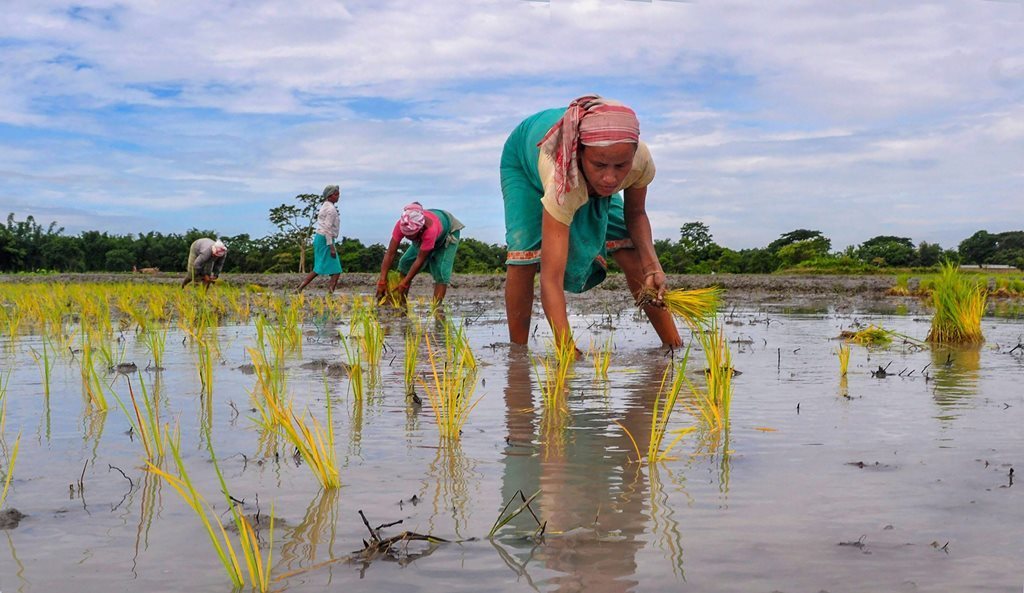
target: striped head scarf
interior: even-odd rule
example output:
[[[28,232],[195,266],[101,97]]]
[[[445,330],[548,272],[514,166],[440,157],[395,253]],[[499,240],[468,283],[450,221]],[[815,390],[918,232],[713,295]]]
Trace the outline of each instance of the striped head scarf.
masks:
[[[578,145],[603,146],[624,142],[639,143],[639,123],[634,111],[621,103],[594,95],[586,95],[575,100],[570,104],[562,118],[552,126],[538,145],[542,151],[550,155],[555,163],[556,200],[561,205],[564,201],[564,195],[579,185]]]
[[[403,207],[403,211],[399,221],[399,227],[403,235],[410,237],[414,236],[425,224],[425,218],[422,206],[417,202],[413,202]]]

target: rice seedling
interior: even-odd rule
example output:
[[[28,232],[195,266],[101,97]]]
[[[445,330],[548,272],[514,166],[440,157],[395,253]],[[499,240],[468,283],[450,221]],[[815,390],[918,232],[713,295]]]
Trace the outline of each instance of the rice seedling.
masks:
[[[262,403],[267,409],[263,414],[271,416],[274,420],[275,429],[289,441],[298,451],[316,477],[325,488],[336,488],[341,486],[334,440],[332,410],[330,394],[325,375],[325,385],[327,414],[326,427],[320,424],[312,413],[307,410],[305,417],[295,412],[292,403],[275,400],[265,399]]]
[[[251,393],[256,408],[261,414],[261,423],[268,428],[274,427],[277,417],[271,412],[275,408],[285,405],[287,398],[287,382],[280,357],[272,361],[268,360],[265,349],[247,348],[257,380],[255,389]],[[265,405],[265,400],[271,400],[272,406]]]
[[[358,346],[349,344],[351,338],[347,338],[339,329],[340,341],[343,347],[347,363],[347,372],[349,379],[349,387],[358,403],[362,401],[364,392],[363,383],[363,370],[361,354]]]
[[[273,547],[275,517],[273,504],[271,507],[269,525],[269,539],[267,545],[267,557],[265,561],[260,550],[260,543],[253,525],[240,509],[241,505],[235,503],[229,493],[228,487],[210,444],[209,449],[213,465],[226,501],[230,508],[234,522],[239,532],[239,540],[243,558],[245,562],[250,582],[255,590],[263,593],[269,590]]]
[[[81,333],[82,339],[81,349],[80,372],[83,389],[88,399],[97,410],[107,410],[108,406],[104,393],[104,387],[103,382],[96,368],[96,364],[93,357],[94,353],[91,337],[83,325]]]
[[[379,377],[380,363],[385,350],[384,337],[384,332],[373,308],[367,307],[361,309],[352,316],[352,323],[355,327],[355,335],[364,359],[367,363],[371,384]]]
[[[169,325],[163,324],[158,326],[154,319],[154,323],[148,325],[142,334],[141,340],[152,359],[152,365],[155,370],[163,370],[163,358],[165,350],[167,337],[169,330]]]
[[[467,368],[475,370],[477,367],[477,362],[469,343],[464,324],[456,324],[445,316],[443,324],[445,335],[446,350],[449,361],[454,362],[457,360]]]
[[[542,398],[545,408],[564,408],[568,380],[571,376],[574,363],[576,359],[576,351],[573,343],[563,343],[553,342],[550,354],[540,357],[533,358],[534,371],[541,389]]]
[[[715,314],[719,305],[721,290],[716,287],[694,289],[674,289],[666,291],[663,298],[664,306],[675,316],[681,319],[689,326],[694,329],[702,328]],[[637,299],[637,305],[641,307],[652,305],[656,295],[653,291],[644,290]]]
[[[698,340],[704,353],[707,367],[705,371],[706,391],[701,391],[686,379],[695,398],[694,414],[705,428],[710,432],[727,431],[729,426],[729,415],[731,406],[733,369],[731,363],[731,354],[723,330],[714,323],[708,330],[698,333]]]
[[[671,363],[667,366],[662,378],[657,395],[652,406],[651,432],[646,459],[649,464],[672,459],[669,455],[671,451],[682,439],[685,435],[695,430],[697,427],[688,427],[669,431],[668,426],[682,387],[685,381],[685,374],[689,353],[689,348],[683,357],[675,363]],[[664,436],[670,432],[675,435],[672,441],[663,447]]]
[[[164,456],[163,438],[161,438],[159,409],[155,398],[150,397],[144,381],[140,378],[141,398],[137,398],[132,387],[131,379],[126,376],[131,405],[131,409],[114,393],[118,403],[128,420],[133,433],[137,435],[144,448],[147,461],[159,465]],[[144,411],[140,409],[138,399],[142,399]]]
[[[987,302],[987,289],[981,283],[967,279],[954,264],[948,262],[943,264],[930,299],[935,310],[927,340],[934,343],[951,344],[977,344],[984,341],[981,325]]]
[[[5,471],[6,475],[2,492],[0,492],[0,508],[3,508],[13,476],[20,445],[21,433],[19,433],[12,448],[12,449],[7,461],[7,466]]]
[[[595,376],[600,379],[608,380],[608,371],[610,367],[612,350],[613,350],[613,336],[609,336],[603,346],[599,346],[592,341],[590,349],[590,354],[595,372]]]
[[[406,327],[405,338],[405,345],[403,367],[406,395],[410,396],[415,394],[416,372],[420,346],[424,333],[423,327],[418,320],[412,319]]]
[[[180,434],[176,429],[172,434],[170,427],[165,427],[164,437],[175,461],[177,475],[172,475],[151,462],[147,462],[147,470],[159,476],[175,489],[187,505],[200,520],[217,555],[229,578],[237,589],[243,587],[246,582],[240,561],[228,533],[215,510],[197,490],[186,469],[180,451]],[[218,474],[226,502],[230,506],[240,534],[240,544],[252,586],[263,593],[269,589],[270,552],[265,563],[259,550],[259,544],[251,524],[237,509],[225,484],[211,447],[211,458]],[[271,519],[271,542],[269,546],[272,550],[273,519]]]
[[[14,307],[0,307],[0,321],[2,321],[8,337],[7,346],[11,351],[13,351],[20,329],[23,319],[22,314],[18,308]]]
[[[429,381],[421,381],[431,403],[441,438],[451,440],[458,440],[469,413],[479,403],[480,397],[474,401],[472,397],[476,386],[476,377],[475,368],[467,366],[467,357],[457,351],[449,361],[441,360],[441,354],[432,347],[430,337],[426,334],[425,341],[430,363]]]
[[[5,428],[6,418],[7,387],[12,370],[9,370],[5,373],[0,373],[0,437],[2,437]]]
[[[213,371],[219,351],[216,341],[216,333],[214,328],[210,325],[208,317],[201,317],[198,323],[193,326],[182,326],[184,331],[191,339],[196,349],[196,368],[201,387],[201,393],[209,398],[212,394],[213,388]]]
[[[53,364],[53,360],[51,357],[51,352],[53,348],[48,338],[45,335],[41,340],[41,353],[30,347],[30,354],[39,366],[44,392],[44,396],[48,401],[51,391],[51,379]]]
[[[840,367],[840,377],[846,377],[847,375],[851,352],[849,345],[845,344],[841,344],[837,351]]]

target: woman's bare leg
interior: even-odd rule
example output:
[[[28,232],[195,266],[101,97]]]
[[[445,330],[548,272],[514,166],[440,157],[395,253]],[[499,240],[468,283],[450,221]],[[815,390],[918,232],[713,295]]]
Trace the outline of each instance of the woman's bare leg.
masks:
[[[529,338],[534,292],[534,280],[538,267],[537,263],[526,265],[507,265],[505,292],[505,301],[510,341],[515,344],[526,344]]]
[[[644,310],[656,332],[664,345],[675,348],[682,346],[682,341],[674,320],[670,312],[663,308],[647,305]],[[619,249],[612,253],[616,261],[623,270],[631,293],[635,300],[643,286],[643,276],[642,267],[639,257],[634,249]]]
[[[447,284],[439,283],[435,283],[434,287],[433,296],[433,303],[438,306],[443,300],[446,294]]]

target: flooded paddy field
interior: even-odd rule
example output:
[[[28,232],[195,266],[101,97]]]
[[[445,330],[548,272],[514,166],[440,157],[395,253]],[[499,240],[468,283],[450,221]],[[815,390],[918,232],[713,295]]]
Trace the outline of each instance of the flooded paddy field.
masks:
[[[607,379],[600,377],[587,356],[574,363],[566,388],[567,414],[551,415],[541,395],[549,335],[538,312],[529,350],[509,347],[500,293],[479,289],[452,300],[446,321],[462,330],[476,363],[470,411],[459,439],[442,439],[426,389],[433,377],[425,341],[416,368],[419,403],[407,396],[403,368],[406,330],[418,319],[438,349],[446,342],[444,326],[421,304],[411,317],[380,314],[384,352],[357,398],[343,336],[354,336],[352,306],[317,306],[325,297],[311,295],[298,324],[302,338],[282,358],[286,392],[298,413],[307,410],[333,434],[340,488],[324,488],[292,444],[260,422],[253,354],[262,331],[254,317],[223,316],[207,338],[218,345],[208,374],[199,373],[200,350],[187,325],[168,321],[161,370],[153,369],[151,347],[133,322],[112,321],[109,346],[122,372],[102,371],[110,407],[100,412],[84,386],[80,330],[68,319],[69,345],[54,349],[53,336],[27,322],[0,337],[0,374],[6,390],[0,489],[19,433],[16,463],[0,517],[0,591],[235,591],[200,520],[170,483],[146,469],[146,452],[133,423],[128,381],[137,397],[145,387],[163,423],[179,427],[181,463],[226,526],[234,525],[211,455],[211,448],[230,495],[257,528],[264,553],[272,549],[269,590],[298,592],[332,590],[427,591],[1020,591],[1024,577],[1024,501],[1013,473],[1024,454],[1020,428],[1024,419],[1024,326],[1011,303],[982,321],[986,341],[981,347],[927,348],[897,339],[886,347],[852,346],[848,375],[840,378],[837,351],[841,332],[874,325],[922,340],[929,330],[927,310],[916,300],[846,300],[847,295],[728,297],[718,317],[733,359],[732,398],[727,431],[685,433],[666,462],[637,461],[650,440],[652,406],[672,356],[659,346],[646,321],[616,293],[573,301],[572,320],[579,346],[613,344]],[[383,540],[407,532],[447,540],[402,539],[388,552],[360,552],[375,536]],[[685,375],[698,390],[705,380],[704,355],[692,345]],[[670,429],[686,429],[700,424],[684,400],[671,417]],[[524,511],[488,537],[509,500]],[[53,366],[45,381],[39,355],[47,348]],[[172,474],[175,463],[168,452],[160,465]]]

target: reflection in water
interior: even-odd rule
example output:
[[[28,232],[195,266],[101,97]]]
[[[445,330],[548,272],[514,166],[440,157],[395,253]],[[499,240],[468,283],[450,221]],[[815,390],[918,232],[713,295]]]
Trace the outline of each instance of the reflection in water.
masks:
[[[434,485],[433,502],[433,512],[428,521],[429,529],[428,533],[436,533],[435,517],[450,511],[453,522],[453,528],[459,540],[464,538],[462,530],[467,524],[467,513],[470,501],[467,477],[474,473],[474,463],[463,454],[460,441],[453,439],[443,439],[439,444],[435,458],[430,464],[428,470],[429,479],[424,482],[424,490]]]
[[[134,575],[140,550],[147,550],[149,546],[149,534],[154,516],[161,505],[162,479],[155,473],[146,470],[143,475],[141,490],[139,513],[139,521],[137,526],[133,557],[133,565],[132,569]]]
[[[25,568],[17,555],[16,549],[12,539],[10,531],[5,532],[12,558],[18,568],[15,574],[18,578],[19,582],[18,592],[25,591],[31,584],[24,576]]]
[[[94,408],[92,401],[87,399],[85,403],[85,407],[82,418],[83,440],[86,444],[91,444],[91,458],[90,463],[94,464],[98,456],[98,447],[104,431],[105,423],[108,414],[108,410],[99,410]]]
[[[613,410],[602,399],[587,391],[574,391],[568,402],[570,411],[558,420],[537,419],[529,362],[524,352],[511,352],[505,394],[508,443],[505,453],[502,492],[503,503],[520,490],[527,493],[542,491],[533,506],[548,525],[541,544],[523,534],[532,533],[537,526],[527,512],[511,520],[516,532],[504,529],[495,544],[512,570],[534,587],[528,575],[531,560],[559,573],[544,583],[556,591],[590,591],[613,592],[632,591],[638,584],[636,554],[646,545],[643,536],[649,519],[678,575],[682,576],[682,544],[679,527],[668,505],[668,498],[658,481],[657,491],[648,491],[648,479],[641,464],[636,463],[633,444],[612,420],[618,420],[632,435],[641,451],[647,449],[651,434],[650,412],[664,368],[661,360],[644,360],[628,390],[617,390],[618,401],[612,401]],[[551,427],[573,438],[552,438]],[[644,513],[649,503],[650,517]]]
[[[318,551],[321,545],[327,545],[326,557],[335,558],[334,548],[338,518],[339,488],[321,489],[319,493],[310,503],[301,522],[285,537],[281,549],[281,566],[274,568],[278,572],[282,568],[289,572],[315,563],[318,557]]]
[[[953,420],[959,415],[958,410],[966,408],[977,392],[980,372],[981,345],[957,347],[934,347],[931,352],[931,366],[929,370],[929,381],[932,386],[933,397],[940,410],[936,418],[943,420]]]
[[[659,464],[652,464],[647,467],[650,486],[650,511],[653,533],[659,536],[657,544],[667,556],[670,561],[673,572],[677,578],[685,580],[685,571],[683,565],[683,556],[684,552],[681,533],[679,524],[675,517],[675,509],[669,504],[668,493],[664,490],[660,473],[665,472],[670,482],[678,486],[680,491],[685,492],[682,476],[673,474],[669,469]]]

